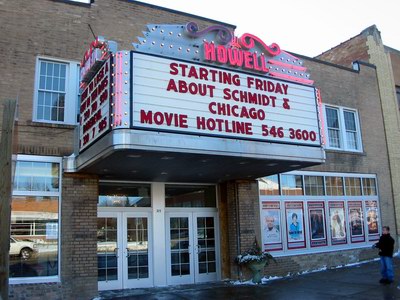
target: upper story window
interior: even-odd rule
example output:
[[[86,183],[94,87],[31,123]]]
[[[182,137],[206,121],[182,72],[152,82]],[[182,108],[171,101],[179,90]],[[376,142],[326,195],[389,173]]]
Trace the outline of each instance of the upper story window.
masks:
[[[327,149],[338,149],[348,151],[362,152],[361,138],[358,114],[356,110],[349,109],[341,107],[325,106],[326,116],[327,138]]]
[[[76,62],[72,62],[56,60],[51,60],[42,58],[38,58],[36,68],[35,94],[34,105],[34,114],[33,121],[69,124],[76,124],[77,120],[77,106],[79,90],[79,66]]]

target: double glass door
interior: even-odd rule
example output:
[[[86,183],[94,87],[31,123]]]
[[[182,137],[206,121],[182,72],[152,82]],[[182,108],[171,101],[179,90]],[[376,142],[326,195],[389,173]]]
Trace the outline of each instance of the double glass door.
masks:
[[[118,212],[98,212],[97,227],[97,246],[98,268],[98,280],[99,290],[145,287],[153,285],[152,279],[151,242],[150,236],[151,230],[150,213]]]
[[[218,268],[217,229],[216,221],[217,217],[215,212],[171,212],[166,214],[167,244],[167,283],[171,285],[178,284],[184,284],[202,282],[215,281],[219,278],[217,272]]]

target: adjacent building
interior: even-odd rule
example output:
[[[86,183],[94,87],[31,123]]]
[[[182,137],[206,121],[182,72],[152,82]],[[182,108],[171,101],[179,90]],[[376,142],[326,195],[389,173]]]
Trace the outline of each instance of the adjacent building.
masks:
[[[390,67],[382,71],[383,57],[395,65],[397,51],[384,47],[379,39],[377,54],[364,55],[368,44],[348,60],[334,59],[335,48],[314,59],[282,50],[279,45],[247,33],[237,38],[234,25],[134,1],[112,0],[80,1],[55,1],[42,0],[34,2],[10,1],[0,4],[3,27],[1,49],[6,58],[2,63],[0,98],[18,98],[18,153],[13,191],[10,242],[14,244],[10,253],[10,299],[47,294],[52,299],[92,299],[101,290],[173,285],[246,278],[246,269],[235,264],[236,256],[252,246],[255,238],[263,250],[269,251],[278,259],[264,270],[266,276],[282,275],[369,259],[378,254],[370,247],[378,238],[383,224],[396,228],[396,149],[390,128],[399,108],[393,109],[396,73]],[[393,78],[384,95],[382,72]],[[369,44],[376,40],[376,31],[366,38]]]

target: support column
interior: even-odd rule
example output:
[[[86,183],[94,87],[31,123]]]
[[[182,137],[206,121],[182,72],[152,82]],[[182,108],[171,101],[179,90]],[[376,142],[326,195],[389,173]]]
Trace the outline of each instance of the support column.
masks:
[[[261,236],[260,213],[259,202],[258,185],[257,181],[238,180],[236,181],[227,183],[227,202],[229,247],[231,272],[229,276],[233,279],[239,279],[242,277],[241,270],[235,262],[236,256],[242,252],[252,247],[255,237],[261,247]]]
[[[153,211],[152,215],[153,221],[153,266],[154,282],[154,286],[167,286],[166,258],[166,241],[165,236],[166,238],[165,224],[165,187],[164,183],[160,183],[154,182],[152,185],[152,203]]]
[[[97,270],[97,212],[98,190],[98,177],[84,174],[64,174],[62,185],[61,216],[61,280],[64,299],[91,299],[98,295]]]

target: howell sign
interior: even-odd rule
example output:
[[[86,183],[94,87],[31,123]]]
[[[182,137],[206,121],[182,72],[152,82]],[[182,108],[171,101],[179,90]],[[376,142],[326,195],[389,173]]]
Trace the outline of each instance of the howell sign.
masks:
[[[98,138],[110,130],[125,128],[210,136],[222,138],[245,139],[281,143],[302,144],[310,146],[321,146],[319,113],[321,112],[319,91],[315,88],[309,74],[300,59],[284,51],[276,43],[268,46],[259,38],[251,34],[247,34],[237,37],[225,26],[212,26],[200,31],[195,23],[189,23],[185,25],[149,25],[143,37],[138,37],[139,43],[133,44],[137,51],[124,51],[110,52],[110,59],[105,59],[101,68],[97,67],[100,73],[91,72],[87,65],[83,64],[85,74],[93,74],[93,78],[85,77],[85,90],[81,106],[81,121],[83,128],[81,132],[81,151],[89,146]],[[104,45],[108,42],[104,41],[93,46]],[[85,57],[89,57],[92,52],[88,51]],[[109,57],[104,52],[102,57]],[[108,75],[103,78],[103,73]]]

